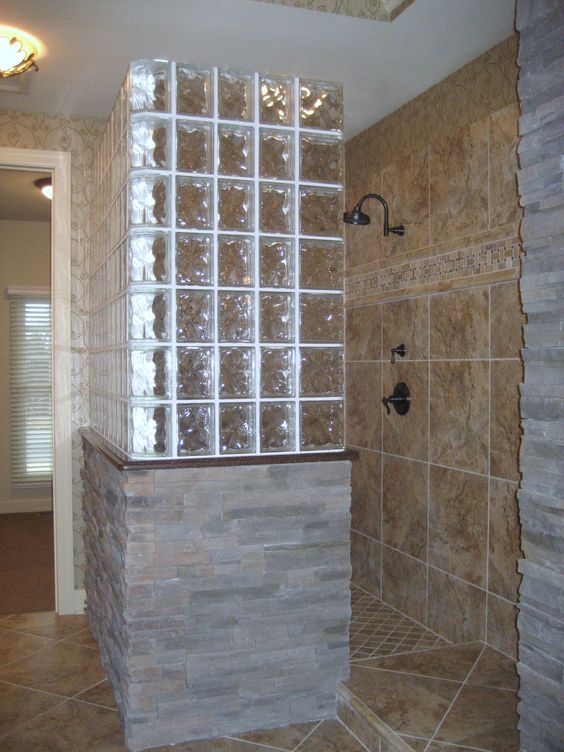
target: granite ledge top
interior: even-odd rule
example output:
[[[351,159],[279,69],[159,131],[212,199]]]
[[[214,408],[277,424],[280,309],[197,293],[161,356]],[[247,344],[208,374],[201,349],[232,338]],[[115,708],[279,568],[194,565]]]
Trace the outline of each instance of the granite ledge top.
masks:
[[[90,428],[82,428],[79,432],[84,440],[101,453],[120,471],[145,471],[149,470],[226,467],[283,464],[296,464],[312,462],[353,461],[358,458],[358,451],[346,449],[342,451],[330,452],[311,452],[298,454],[264,455],[254,455],[247,457],[203,457],[187,459],[167,459],[143,460],[128,459],[121,457],[110,448],[99,434]]]

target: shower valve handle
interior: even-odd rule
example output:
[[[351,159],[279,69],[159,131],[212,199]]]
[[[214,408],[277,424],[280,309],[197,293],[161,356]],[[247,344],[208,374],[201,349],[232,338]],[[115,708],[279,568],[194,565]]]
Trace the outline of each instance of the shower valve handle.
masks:
[[[391,414],[390,403],[395,409],[399,415],[405,415],[409,410],[411,402],[411,395],[408,387],[404,382],[400,382],[395,386],[393,394],[388,397],[382,397],[382,403],[386,408],[388,416]]]
[[[396,357],[395,359],[396,354],[403,358],[406,354],[407,348],[403,343],[396,347],[391,348],[391,364],[394,364],[396,361]]]

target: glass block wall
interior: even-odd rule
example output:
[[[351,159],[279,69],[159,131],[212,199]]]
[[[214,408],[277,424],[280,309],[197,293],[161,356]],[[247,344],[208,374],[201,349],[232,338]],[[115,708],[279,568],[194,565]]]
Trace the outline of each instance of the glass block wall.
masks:
[[[150,60],[133,62],[109,120],[96,163],[90,259],[91,426],[122,454],[134,458],[179,458],[334,451],[343,447],[343,269],[342,216],[343,151],[342,146],[343,103],[341,86],[323,82]]]

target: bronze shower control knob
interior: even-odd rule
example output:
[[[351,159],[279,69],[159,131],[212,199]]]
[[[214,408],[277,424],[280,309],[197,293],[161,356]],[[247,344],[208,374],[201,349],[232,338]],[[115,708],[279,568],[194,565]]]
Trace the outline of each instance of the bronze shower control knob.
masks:
[[[382,402],[386,408],[388,416],[391,414],[390,405],[391,403],[399,415],[405,415],[409,410],[411,402],[411,395],[408,387],[404,382],[400,382],[395,386],[393,394],[388,397],[383,397]]]

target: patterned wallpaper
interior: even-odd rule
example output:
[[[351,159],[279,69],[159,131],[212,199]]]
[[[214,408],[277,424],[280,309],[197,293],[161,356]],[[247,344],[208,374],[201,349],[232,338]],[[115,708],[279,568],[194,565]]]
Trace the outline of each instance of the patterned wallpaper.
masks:
[[[88,192],[89,186],[88,173],[104,124],[90,119],[74,119],[44,115],[38,113],[28,114],[2,110],[0,114],[0,147],[38,149],[71,152],[71,239],[72,315],[71,334],[72,342],[72,418],[73,440],[73,484],[75,587],[82,588],[83,570],[82,517],[81,500],[81,481],[82,451],[77,429],[88,422],[88,366],[85,347],[88,325],[86,312],[85,283],[87,277],[84,260],[89,201]]]
[[[328,12],[342,15],[346,15],[370,20],[385,21],[392,21],[411,4],[414,0],[258,0],[262,2],[297,7],[310,10]]]

